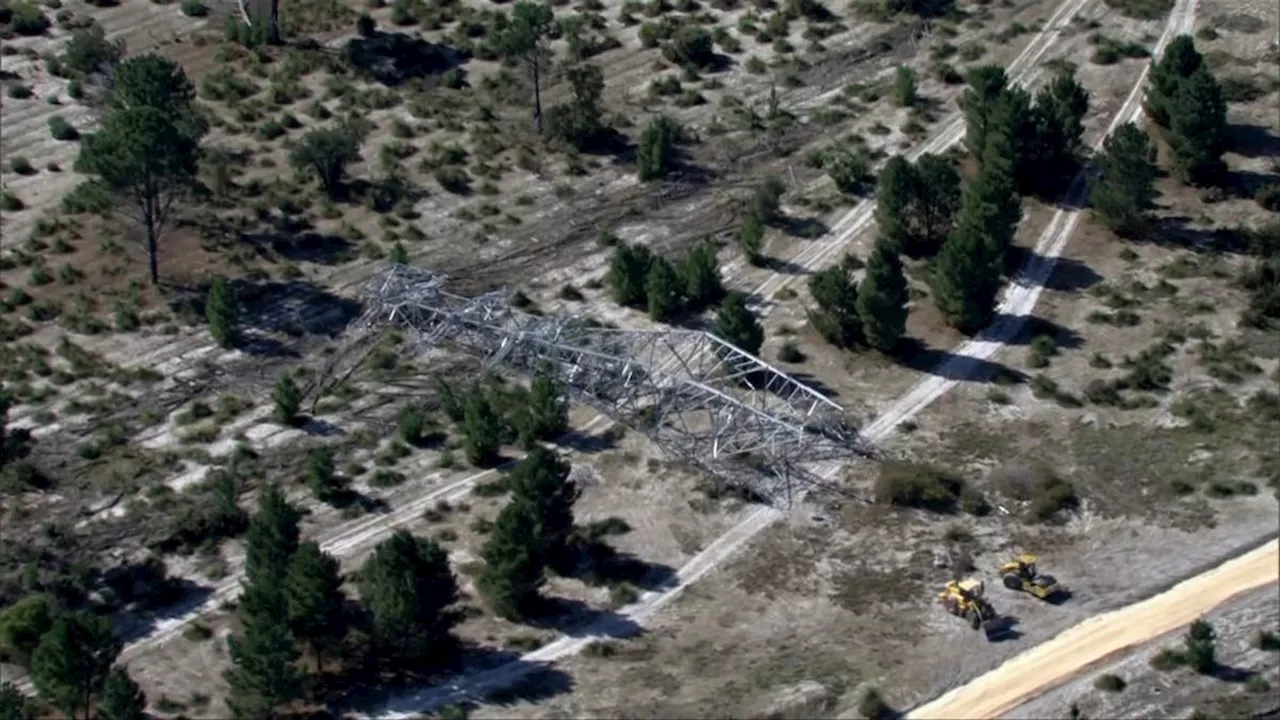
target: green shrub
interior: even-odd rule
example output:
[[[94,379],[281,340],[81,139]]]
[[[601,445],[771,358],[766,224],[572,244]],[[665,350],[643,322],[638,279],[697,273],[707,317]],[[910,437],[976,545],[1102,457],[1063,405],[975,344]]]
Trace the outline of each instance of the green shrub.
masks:
[[[10,98],[19,100],[30,99],[33,95],[33,90],[28,86],[20,83],[16,83],[9,86],[6,93]]]
[[[1160,651],[1150,659],[1150,666],[1154,669],[1161,672],[1167,672],[1177,668],[1185,664],[1185,660],[1181,653],[1171,649],[1165,648]]]
[[[1121,677],[1111,674],[1102,674],[1095,679],[1094,686],[1098,689],[1107,692],[1119,692],[1125,689],[1127,684]]]
[[[180,9],[183,14],[189,17],[205,17],[208,13],[208,9],[202,0],[182,0],[180,4]]]
[[[10,161],[10,169],[14,172],[21,175],[30,175],[35,174],[36,170],[27,158],[22,156],[15,156]]]
[[[887,703],[878,689],[874,687],[868,687],[863,692],[859,700],[857,710],[861,716],[870,720],[887,720],[897,715]]]
[[[26,36],[36,36],[44,34],[50,26],[50,22],[43,12],[41,8],[34,4],[25,0],[18,0],[7,5],[10,13],[9,28],[16,34]]]
[[[1260,188],[1255,195],[1255,200],[1258,205],[1271,212],[1280,212],[1280,183],[1271,183]]]
[[[79,139],[80,135],[76,128],[59,115],[54,115],[48,121],[49,128],[52,136],[55,140],[64,141],[74,141]]]
[[[901,507],[919,508],[937,512],[948,512],[953,509],[964,488],[964,480],[947,471],[927,464],[887,462],[881,465],[874,491],[876,502]]]

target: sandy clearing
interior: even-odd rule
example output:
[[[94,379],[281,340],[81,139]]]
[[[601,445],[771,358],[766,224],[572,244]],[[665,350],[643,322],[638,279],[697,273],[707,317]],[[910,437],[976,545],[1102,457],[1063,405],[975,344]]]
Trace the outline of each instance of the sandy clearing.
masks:
[[[1262,547],[1179,584],[1161,594],[1118,610],[1093,617],[1011,660],[998,668],[908,713],[907,718],[935,720],[997,717],[1029,699],[1069,679],[1089,666],[1119,652],[1178,629],[1238,595],[1280,580],[1280,542],[1273,540]]]

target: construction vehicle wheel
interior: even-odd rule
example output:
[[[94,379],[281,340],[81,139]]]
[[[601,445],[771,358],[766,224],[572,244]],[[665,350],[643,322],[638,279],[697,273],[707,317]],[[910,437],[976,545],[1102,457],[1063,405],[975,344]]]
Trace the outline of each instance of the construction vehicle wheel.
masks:
[[[1013,574],[1007,574],[1003,576],[1003,584],[1008,588],[1014,590],[1022,590],[1022,583],[1020,578]]]
[[[980,613],[974,610],[971,610],[966,613],[966,616],[972,629],[977,630],[981,627],[982,621],[980,615]]]

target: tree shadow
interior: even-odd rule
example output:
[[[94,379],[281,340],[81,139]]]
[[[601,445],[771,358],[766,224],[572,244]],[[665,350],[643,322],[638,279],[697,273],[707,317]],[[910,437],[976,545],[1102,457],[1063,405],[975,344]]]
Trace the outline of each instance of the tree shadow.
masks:
[[[345,436],[346,432],[340,427],[328,421],[311,416],[305,416],[297,427],[309,435],[319,437],[338,437]]]
[[[1236,684],[1241,684],[1246,682],[1257,674],[1250,670],[1229,666],[1216,661],[1211,669],[1206,674],[1220,681]]]
[[[761,266],[777,274],[782,274],[794,276],[799,276],[807,274],[811,272],[807,267],[783,258],[779,258],[771,256],[763,256],[761,259]],[[748,298],[754,301],[758,301],[758,298]]]
[[[1277,182],[1280,178],[1277,174],[1243,170],[1228,170],[1223,179],[1223,184],[1238,198],[1250,199],[1254,198],[1259,190],[1266,186]]]
[[[171,594],[162,602],[159,598],[141,607],[128,608],[117,617],[115,624],[117,634],[126,643],[152,634],[163,629],[183,624],[199,612],[214,595],[215,588],[184,579],[169,579],[172,584]]]
[[[797,371],[787,372],[787,376],[824,397],[830,399],[838,397],[839,393],[811,374]]]
[[[267,233],[247,233],[240,236],[241,241],[254,247],[261,251],[269,250],[274,254],[290,262],[307,262],[325,265],[335,265],[347,262],[355,258],[356,252],[355,245],[341,236],[311,232],[297,233],[269,232]]]
[[[608,431],[598,434],[584,433],[578,430],[571,430],[555,439],[556,444],[565,446],[582,453],[597,453],[606,451],[616,447],[616,436]]]
[[[997,362],[969,357],[930,347],[915,338],[903,338],[893,352],[892,357],[902,365],[911,369],[950,380],[970,382],[996,382],[1002,384],[1022,383],[1028,380],[1026,374]]]
[[[793,217],[788,215],[779,218],[773,224],[784,232],[793,237],[808,239],[818,239],[830,232],[830,227],[817,218]]]
[[[241,330],[235,340],[235,348],[247,354],[261,357],[282,358],[299,358],[300,354],[295,350],[276,338],[250,330]]]
[[[324,498],[324,502],[336,509],[343,510],[353,506],[361,508],[366,513],[379,515],[389,513],[390,505],[383,499],[370,496],[348,488],[343,490],[335,492]]]
[[[1051,260],[1029,248],[1014,246],[1007,250],[1008,267],[1024,271],[1019,274],[1025,279],[1027,285],[1039,285],[1047,289],[1066,292],[1073,292],[1086,289],[1099,283],[1104,279],[1085,263],[1069,258],[1055,258]]]
[[[399,32],[386,32],[375,30],[370,36],[351,38],[344,47],[345,58],[359,71],[386,86],[393,87],[412,79],[438,75],[462,65],[467,59],[455,49],[446,45],[433,43]]]
[[[1014,337],[1003,340],[1006,345],[1024,346],[1032,343],[1035,338],[1043,335],[1051,337],[1059,348],[1077,349],[1083,345],[1083,340],[1079,333],[1072,329],[1049,320],[1034,316],[1020,316],[998,313],[991,320],[992,325],[1003,322],[1021,321],[1021,327],[1019,331]]]
[[[570,692],[574,689],[572,677],[544,662],[525,660],[520,651],[466,644],[447,666],[399,673],[397,677],[387,678],[371,672],[349,672],[317,684],[326,700],[342,712],[363,711],[373,717],[397,716],[422,717],[450,705],[473,709],[483,702],[506,704],[541,701]]]
[[[1269,128],[1251,124],[1243,123],[1229,125],[1229,133],[1233,141],[1231,151],[1246,158],[1275,158],[1280,157],[1280,136],[1275,135]]]
[[[308,334],[335,337],[360,313],[361,305],[357,301],[339,296],[324,288],[307,281],[296,280],[284,281],[236,279],[231,284],[241,308],[240,320],[245,327],[270,332],[279,332],[292,336]]]
[[[1132,240],[1136,242],[1147,243],[1163,247],[1186,250],[1201,254],[1239,254],[1248,252],[1249,244],[1247,236],[1236,228],[1199,228],[1192,225],[1193,219],[1186,215],[1157,218],[1144,233]]]

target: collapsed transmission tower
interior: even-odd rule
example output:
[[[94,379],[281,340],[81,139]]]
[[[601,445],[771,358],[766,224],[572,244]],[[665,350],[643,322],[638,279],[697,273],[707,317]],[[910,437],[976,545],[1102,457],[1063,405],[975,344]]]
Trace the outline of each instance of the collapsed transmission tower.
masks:
[[[358,336],[387,327],[403,328],[420,350],[445,342],[480,356],[486,368],[501,365],[530,374],[545,372],[561,384],[567,396],[646,434],[670,454],[711,474],[724,487],[738,488],[765,501],[790,503],[795,493],[823,482],[808,467],[815,463],[876,456],[875,448],[846,421],[843,410],[823,395],[742,350],[706,332],[680,329],[626,330],[606,328],[578,316],[529,314],[513,308],[508,289],[469,298],[446,292],[444,275],[402,265],[393,265],[375,274],[366,287],[366,311],[353,327]]]

